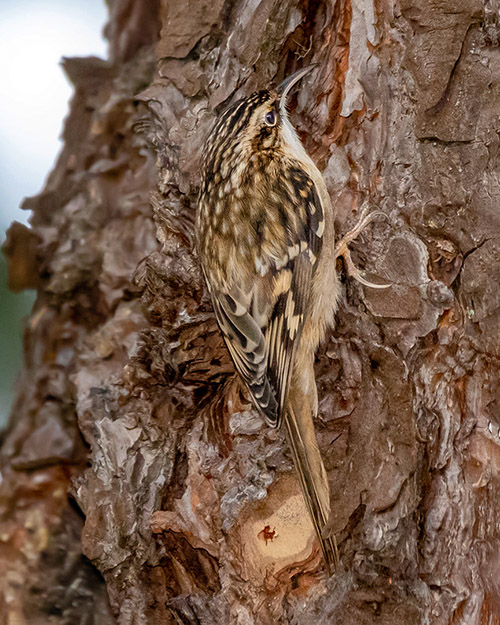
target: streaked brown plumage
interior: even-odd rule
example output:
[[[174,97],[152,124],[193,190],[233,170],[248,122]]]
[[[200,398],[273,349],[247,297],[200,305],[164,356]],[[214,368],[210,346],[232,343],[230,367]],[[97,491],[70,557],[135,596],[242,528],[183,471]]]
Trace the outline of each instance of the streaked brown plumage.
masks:
[[[275,91],[260,91],[234,104],[220,116],[206,143],[203,160],[203,177],[196,223],[197,247],[219,325],[236,367],[247,386],[254,402],[271,426],[284,425],[309,512],[328,567],[337,560],[335,540],[321,535],[330,515],[329,483],[317,444],[313,421],[317,413],[317,393],[313,368],[315,352],[326,331],[333,323],[339,292],[339,283],[335,267],[334,227],[332,206],[321,174],[305,151],[287,117],[286,98],[290,89],[311,68],[305,68],[288,79]]]

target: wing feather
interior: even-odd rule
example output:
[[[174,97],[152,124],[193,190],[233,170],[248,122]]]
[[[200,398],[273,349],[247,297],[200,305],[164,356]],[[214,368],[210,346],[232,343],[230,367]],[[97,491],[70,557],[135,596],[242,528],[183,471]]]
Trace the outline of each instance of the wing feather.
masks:
[[[274,189],[275,196],[285,198],[285,205],[280,208],[280,213],[289,215],[287,222],[287,239],[280,258],[266,258],[258,251],[264,269],[253,276],[249,288],[245,290],[241,284],[226,285],[217,289],[212,285],[211,292],[215,313],[237,370],[249,388],[254,402],[272,426],[278,427],[286,405],[296,347],[301,335],[310,300],[311,280],[321,248],[321,239],[324,229],[324,216],[320,199],[313,180],[299,167],[291,170],[288,181],[276,180],[279,187]]]

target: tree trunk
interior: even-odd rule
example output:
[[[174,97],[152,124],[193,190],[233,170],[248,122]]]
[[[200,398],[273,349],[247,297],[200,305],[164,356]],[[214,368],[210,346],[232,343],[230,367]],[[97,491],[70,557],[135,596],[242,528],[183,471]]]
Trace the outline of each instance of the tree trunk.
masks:
[[[492,625],[500,622],[499,482],[500,264],[500,31],[497,0],[339,0],[332,2],[190,0],[186,2],[110,1],[110,60],[66,59],[63,66],[76,88],[64,134],[64,148],[42,194],[24,204],[33,211],[30,230],[13,226],[6,247],[14,289],[36,285],[39,295],[25,331],[25,364],[1,454],[0,547],[0,621],[9,625],[214,624],[381,624]],[[291,102],[292,118],[310,154],[323,172],[334,204],[339,237],[355,223],[364,204],[383,211],[388,219],[377,221],[351,246],[357,265],[393,286],[376,292],[346,278],[336,328],[318,353],[316,365],[320,404],[317,433],[332,488],[331,528],[340,546],[341,568],[327,579],[282,432],[266,428],[241,386],[217,328],[193,250],[193,228],[202,143],[216,115],[227,104],[312,62],[319,64]]]

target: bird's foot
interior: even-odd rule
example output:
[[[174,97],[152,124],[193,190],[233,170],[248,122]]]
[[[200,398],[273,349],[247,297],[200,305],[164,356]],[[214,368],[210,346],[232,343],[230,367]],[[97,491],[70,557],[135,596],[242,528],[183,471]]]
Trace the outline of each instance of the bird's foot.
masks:
[[[360,270],[353,263],[348,246],[352,241],[356,239],[365,228],[369,224],[375,219],[379,217],[388,218],[385,214],[380,211],[375,211],[369,214],[367,206],[362,212],[359,220],[355,227],[351,230],[340,240],[335,249],[335,258],[343,257],[348,275],[367,287],[378,289],[384,289],[389,288],[392,284],[378,284],[367,281],[363,276]]]

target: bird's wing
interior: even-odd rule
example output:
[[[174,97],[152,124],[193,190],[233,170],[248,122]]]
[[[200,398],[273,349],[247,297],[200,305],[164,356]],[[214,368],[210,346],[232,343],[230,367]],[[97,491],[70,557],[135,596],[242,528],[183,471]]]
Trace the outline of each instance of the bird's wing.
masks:
[[[239,283],[220,289],[212,288],[211,292],[215,313],[236,367],[249,389],[256,404],[264,414],[269,424],[275,427],[279,425],[286,403],[295,348],[301,334],[311,295],[311,280],[320,250],[324,225],[323,208],[313,180],[301,168],[289,170],[288,180],[276,179],[273,196],[281,199],[280,211],[287,235],[277,250],[263,244],[252,284],[245,291]]]

